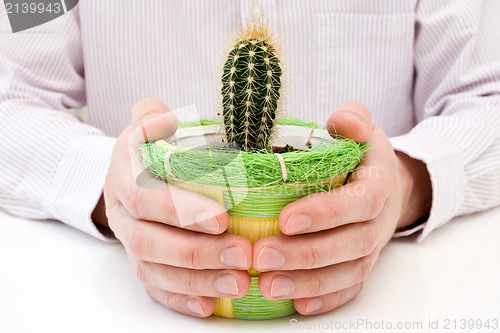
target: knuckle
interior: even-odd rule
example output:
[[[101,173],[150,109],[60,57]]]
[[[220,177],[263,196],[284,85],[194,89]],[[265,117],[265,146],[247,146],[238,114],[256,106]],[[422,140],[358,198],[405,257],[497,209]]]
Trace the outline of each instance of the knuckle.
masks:
[[[188,267],[196,269],[201,269],[205,268],[203,262],[201,251],[199,247],[197,246],[191,246],[185,250],[183,263]]]
[[[155,299],[155,295],[151,287],[145,284],[144,287],[144,289],[146,293],[150,298]]]
[[[337,298],[337,306],[339,306],[343,304],[347,301],[346,298],[345,291],[343,290],[336,292]]]
[[[120,204],[118,202],[114,202],[110,201],[112,202],[106,202],[105,209],[105,214],[108,220],[109,228],[116,234],[114,235],[118,237],[117,228],[118,230],[119,223],[119,219],[117,218],[118,214],[118,209],[120,208]]]
[[[139,208],[139,196],[137,188],[136,189],[133,185],[127,190],[126,199],[127,205],[127,209],[131,215],[137,218],[139,218],[140,211]]]
[[[371,198],[370,202],[369,213],[369,219],[373,219],[377,217],[380,213],[385,203],[385,196],[383,190],[379,187],[377,187],[374,191]]]
[[[138,279],[146,285],[150,284],[149,283],[147,269],[147,265],[146,263],[141,261],[137,266],[136,271],[136,275]]]
[[[358,276],[357,283],[365,281],[369,275],[372,267],[371,261],[366,258],[362,258],[364,259],[359,260],[358,265]]]
[[[153,288],[145,283],[144,288],[149,297],[159,302],[165,306],[171,309],[175,309],[177,307],[172,307],[175,305],[173,299],[172,295],[170,292],[161,290],[162,291]]]
[[[172,293],[168,292],[169,291],[164,291],[163,296],[163,303],[167,308],[174,309],[178,308],[178,306],[176,303]]]
[[[359,248],[359,252],[360,256],[366,256],[370,254],[372,252],[376,245],[376,235],[374,227],[370,224],[369,223],[365,223],[365,225],[361,229],[360,234],[358,240]]]
[[[312,274],[310,280],[310,291],[311,295],[309,296],[316,296],[324,294],[324,290],[325,290],[323,282],[320,277],[316,274]]]
[[[186,291],[188,295],[196,296],[200,296],[202,293],[197,282],[196,275],[196,271],[190,270],[187,272],[187,276],[185,281],[186,285],[185,284]]]
[[[327,199],[330,199],[332,204],[324,205],[324,208],[319,207],[319,209],[324,209],[324,216],[328,216],[329,221],[338,221],[342,216],[345,211],[346,207],[345,202],[344,200],[338,200],[336,199],[340,196],[339,195],[335,190],[330,190],[332,191],[326,192],[325,196],[331,196]],[[342,187],[342,191],[344,190]]]
[[[144,230],[141,228],[136,228],[129,234],[128,241],[128,245],[130,252],[135,258],[142,259],[146,259],[147,257],[146,243],[147,243],[144,238]]]
[[[342,213],[344,208],[342,202],[337,203],[336,201],[335,205],[330,205],[327,209],[326,214],[324,214],[324,216],[328,216],[328,221],[331,226],[331,227],[335,227],[339,225],[338,221],[341,221],[341,211]]]
[[[175,205],[175,201],[171,198],[168,199],[170,200],[165,200],[161,208],[162,210],[163,215],[165,216],[165,220],[163,222],[178,226],[180,223]]]
[[[317,250],[317,249],[312,246],[304,246],[299,253],[301,258],[300,262],[302,263],[302,269],[310,269],[318,267],[319,262],[320,260],[320,256]]]

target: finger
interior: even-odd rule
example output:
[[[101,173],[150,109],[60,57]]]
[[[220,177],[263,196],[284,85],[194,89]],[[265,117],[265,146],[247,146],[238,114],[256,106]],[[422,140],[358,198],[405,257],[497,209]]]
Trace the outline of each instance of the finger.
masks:
[[[131,116],[131,125],[128,131],[128,151],[130,159],[130,163],[134,179],[137,179],[145,169],[141,159],[140,148],[143,143],[161,139],[174,135],[177,129],[177,118],[163,103],[155,99],[149,98],[139,101],[133,108]]]
[[[138,220],[131,216],[123,206],[115,205],[111,210],[109,216],[114,233],[133,257],[146,261],[180,267],[195,269],[240,269],[245,270],[251,268],[252,248],[250,241],[240,236],[228,234],[224,234],[216,236],[198,233],[169,226],[158,223]]]
[[[322,296],[310,298],[294,299],[294,306],[297,311],[298,312],[303,315],[311,315],[323,313],[327,312],[339,307],[352,299],[360,293],[362,289],[363,283],[359,283],[348,288],[332,293]]]
[[[141,144],[145,142],[151,142],[173,136],[177,129],[177,125],[178,121],[173,112],[167,112],[162,114],[151,113],[143,120],[139,124],[133,128],[130,134],[129,143],[137,144]]]
[[[138,219],[158,222],[191,230],[214,234],[218,234],[223,232],[227,229],[228,223],[228,215],[224,206],[202,194],[181,189],[157,179],[148,179],[146,187],[140,187],[133,183],[128,185],[124,184],[122,189],[116,192],[118,199],[127,209],[132,216]],[[143,185],[146,180],[142,179]]]
[[[144,284],[161,290],[183,294],[200,296],[236,298],[242,297],[248,292],[250,285],[250,277],[247,271],[233,270],[195,270],[159,264],[140,261],[137,268],[137,276]]]
[[[327,131],[334,137],[343,137],[352,139],[357,142],[367,142],[370,138],[373,127],[371,116],[371,114],[368,108],[359,102],[347,102],[339,107],[329,118],[327,122]]]
[[[213,298],[205,297],[196,297],[185,295],[169,292],[148,286],[145,286],[145,290],[150,297],[159,303],[168,308],[177,312],[197,317],[207,317],[211,315],[215,309],[215,301]]]
[[[365,222],[361,223],[349,224],[340,227],[325,231],[316,233],[294,236],[277,235],[261,239],[254,244],[253,251],[253,256],[254,260],[253,267],[262,272],[277,270],[309,270],[354,260],[369,255],[376,247],[380,241],[378,232],[373,223]]]
[[[169,108],[160,101],[152,98],[145,98],[136,103],[132,110],[131,117],[131,125],[133,128],[138,130],[137,133],[138,142],[144,142],[156,140],[171,136],[174,134],[177,128],[177,119],[174,114],[170,112]]]
[[[321,296],[336,292],[353,286],[364,281],[368,276],[372,268],[375,261],[375,254],[355,260],[312,270],[278,271],[268,272],[262,273],[259,279],[259,289],[265,298],[271,300],[304,298]]]
[[[395,165],[392,164],[394,152],[384,133],[376,127],[372,136],[372,141],[374,148],[365,154],[364,160],[354,172],[348,184],[335,188],[330,191],[311,194],[287,205],[281,212],[279,216],[279,223],[281,231],[285,234],[289,235],[312,232],[329,229],[350,223],[371,220],[378,216],[391,192],[390,182],[394,176]]]

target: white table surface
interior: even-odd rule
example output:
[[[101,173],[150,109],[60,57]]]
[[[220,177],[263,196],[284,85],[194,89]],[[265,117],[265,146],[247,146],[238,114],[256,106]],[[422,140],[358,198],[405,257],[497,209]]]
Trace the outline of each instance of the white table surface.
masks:
[[[359,296],[339,309],[323,315],[308,317],[296,314],[282,319],[255,322],[215,317],[199,319],[179,314],[163,307],[149,298],[130,267],[122,245],[103,243],[58,222],[33,221],[12,217],[0,210],[0,333],[25,332],[234,332],[342,331],[365,332],[371,323],[373,329],[391,326],[394,332],[397,324],[410,325],[422,323],[422,327],[404,332],[442,332],[448,322],[449,332],[459,331],[460,319],[491,320],[500,320],[500,207],[483,213],[457,218],[433,233],[421,243],[417,243],[414,237],[394,240],[387,246]],[[429,329],[429,323],[438,320],[439,330]],[[500,331],[491,327],[477,331],[486,332]]]

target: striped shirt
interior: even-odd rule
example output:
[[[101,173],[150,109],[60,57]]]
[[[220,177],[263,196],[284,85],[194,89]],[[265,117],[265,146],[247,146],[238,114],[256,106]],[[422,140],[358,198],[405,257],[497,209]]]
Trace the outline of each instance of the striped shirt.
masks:
[[[68,13],[48,23],[12,35],[5,9],[0,6],[0,206],[15,215],[33,219],[57,219],[104,240],[89,217],[101,194],[116,137],[128,126],[132,106],[143,97],[157,97],[172,109],[194,103],[204,117],[213,117],[218,110],[218,78],[229,35],[237,30],[242,22],[263,15],[274,27],[281,40],[286,74],[283,108],[290,115],[324,124],[329,115],[345,101],[358,100],[371,109],[374,122],[388,134],[395,149],[425,163],[431,177],[433,198],[430,216],[426,222],[406,233],[421,231],[420,239],[455,216],[483,210],[500,204],[500,38],[500,1],[492,0],[199,0],[157,0],[143,1],[121,0],[84,0]],[[84,124],[68,110],[88,105],[88,120]]]

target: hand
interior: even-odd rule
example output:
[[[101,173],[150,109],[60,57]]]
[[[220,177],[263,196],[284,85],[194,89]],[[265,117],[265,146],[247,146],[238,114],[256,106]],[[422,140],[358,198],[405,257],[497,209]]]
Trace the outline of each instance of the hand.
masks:
[[[139,279],[144,283],[147,293],[158,302],[178,312],[200,317],[208,317],[216,307],[213,297],[242,297],[247,293],[250,285],[250,279],[246,270],[251,266],[252,246],[249,240],[242,237],[223,233],[229,224],[226,209],[218,203],[198,193],[185,191],[152,178],[148,172],[139,173],[144,169],[136,159],[139,146],[147,140],[155,140],[171,136],[175,133],[177,125],[176,117],[161,102],[151,99],[145,99],[137,103],[132,112],[132,123],[118,138],[112,157],[104,188],[105,208],[109,226],[124,246]],[[107,224],[100,218],[102,224]]]
[[[285,234],[262,239],[255,243],[253,251],[254,267],[263,272],[259,281],[259,290],[267,299],[295,299],[294,304],[299,313],[308,315],[327,312],[349,301],[361,291],[363,282],[368,276],[380,253],[398,228],[404,228],[429,214],[431,201],[431,187],[428,173],[424,164],[405,155],[394,151],[390,142],[384,132],[372,124],[369,110],[361,104],[352,102],[343,105],[330,117],[328,125],[329,134],[349,137],[358,142],[369,141],[374,148],[365,154],[363,161],[349,179],[349,183],[328,192],[312,194],[286,206],[279,216],[280,229]]]

